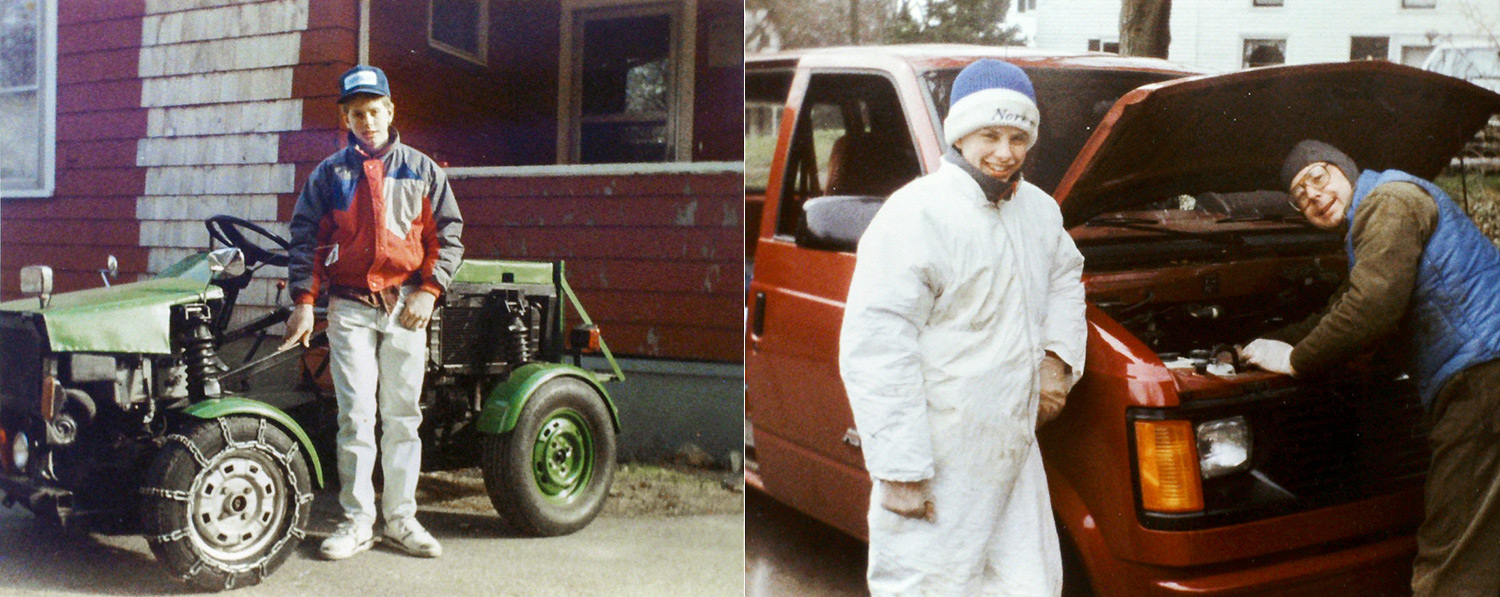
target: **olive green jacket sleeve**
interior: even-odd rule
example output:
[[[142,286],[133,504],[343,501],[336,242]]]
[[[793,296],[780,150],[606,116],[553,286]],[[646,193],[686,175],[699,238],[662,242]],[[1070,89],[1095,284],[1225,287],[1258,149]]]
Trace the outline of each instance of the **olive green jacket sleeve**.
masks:
[[[1290,359],[1292,367],[1299,376],[1314,376],[1327,371],[1370,349],[1382,338],[1395,331],[1407,311],[1424,247],[1439,222],[1435,201],[1419,187],[1410,183],[1387,183],[1376,188],[1365,198],[1352,218],[1350,233],[1356,262],[1348,278],[1323,312],[1278,334],[1283,340],[1296,343]]]

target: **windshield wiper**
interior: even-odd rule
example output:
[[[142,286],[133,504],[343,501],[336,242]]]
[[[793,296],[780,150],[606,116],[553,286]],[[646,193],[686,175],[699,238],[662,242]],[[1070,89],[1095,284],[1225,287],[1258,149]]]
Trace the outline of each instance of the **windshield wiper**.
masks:
[[[1230,216],[1216,220],[1216,224],[1238,223],[1249,222],[1271,222],[1305,224],[1309,223],[1304,218],[1285,214],[1273,213],[1268,214],[1247,214]]]
[[[1089,220],[1085,225],[1091,227],[1112,227],[1126,229],[1161,233],[1166,235],[1207,241],[1224,244],[1244,244],[1244,238],[1232,232],[1197,232],[1181,230],[1162,226],[1158,221],[1143,218],[1126,216],[1103,216]]]

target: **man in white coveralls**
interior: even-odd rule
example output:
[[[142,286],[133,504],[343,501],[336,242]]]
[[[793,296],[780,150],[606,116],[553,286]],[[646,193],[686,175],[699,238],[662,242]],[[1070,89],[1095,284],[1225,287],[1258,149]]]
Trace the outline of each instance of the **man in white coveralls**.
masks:
[[[887,200],[861,239],[841,333],[840,368],[861,437],[866,467],[874,481],[869,516],[869,590],[874,595],[1059,595],[1062,583],[1059,549],[1035,429],[1058,414],[1068,391],[1082,372],[1086,339],[1082,257],[1064,228],[1056,200],[1020,177],[1021,165],[1038,136],[1039,116],[1031,80],[1016,66],[987,58],[967,66],[955,80],[943,131],[950,148],[938,170],[906,185]]]

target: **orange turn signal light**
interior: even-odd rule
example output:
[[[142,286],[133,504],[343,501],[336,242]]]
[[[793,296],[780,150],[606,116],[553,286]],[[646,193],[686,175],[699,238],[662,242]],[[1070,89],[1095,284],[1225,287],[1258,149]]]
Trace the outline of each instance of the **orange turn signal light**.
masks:
[[[0,428],[0,471],[10,472],[14,472],[13,467],[12,445],[7,433],[4,428]]]
[[[1142,502],[1144,510],[1163,512],[1182,512],[1201,511],[1204,507],[1195,435],[1191,422],[1182,420],[1156,421],[1136,420],[1134,424]]]

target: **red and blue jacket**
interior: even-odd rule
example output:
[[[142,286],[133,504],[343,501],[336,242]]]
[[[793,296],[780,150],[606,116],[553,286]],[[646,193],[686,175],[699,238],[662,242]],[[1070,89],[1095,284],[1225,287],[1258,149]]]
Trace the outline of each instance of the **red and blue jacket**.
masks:
[[[397,132],[391,128],[391,140],[379,153],[369,155],[350,133],[347,146],[320,163],[310,175],[297,200],[290,226],[291,240],[288,280],[291,295],[298,304],[312,304],[321,293],[335,287],[378,293],[413,282],[438,297],[446,290],[462,258],[462,217],[444,171],[426,155],[401,143]]]

